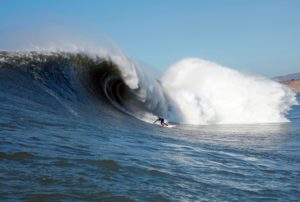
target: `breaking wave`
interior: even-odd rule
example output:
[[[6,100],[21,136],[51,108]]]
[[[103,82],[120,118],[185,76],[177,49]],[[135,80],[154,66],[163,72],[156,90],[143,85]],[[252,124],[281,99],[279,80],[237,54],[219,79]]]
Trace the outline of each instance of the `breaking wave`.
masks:
[[[153,122],[157,115],[165,117],[172,122],[192,124],[221,124],[287,122],[286,115],[292,105],[296,104],[295,94],[288,88],[276,82],[260,77],[247,75],[211,62],[194,58],[184,59],[170,68],[160,80],[155,79],[137,63],[128,58],[125,54],[94,53],[83,51],[75,51],[71,52],[59,50],[60,51],[48,51],[0,52],[0,67],[3,78],[9,73],[12,78],[16,72],[29,75],[27,82],[39,82],[45,91],[59,99],[80,100],[84,95],[102,102],[110,103],[115,109],[147,122]]]

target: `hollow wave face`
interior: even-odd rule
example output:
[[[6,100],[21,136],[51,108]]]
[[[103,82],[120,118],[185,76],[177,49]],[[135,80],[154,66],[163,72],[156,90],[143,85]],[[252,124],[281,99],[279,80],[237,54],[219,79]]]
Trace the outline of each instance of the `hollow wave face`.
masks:
[[[94,89],[94,92],[101,92],[110,103],[119,110],[147,122],[152,122],[156,119],[156,115],[165,115],[167,112],[167,100],[166,100],[162,89],[159,83],[149,75],[133,62],[129,64],[133,67],[128,72],[128,68],[117,64],[112,61],[102,61],[101,63],[96,65],[96,67],[89,69],[87,76],[83,76],[87,79],[84,83],[88,83],[92,84],[87,89]]]
[[[276,82],[260,77],[246,75],[215,63],[199,59],[189,58],[181,61],[170,68],[165,74],[162,79],[163,86],[169,98],[171,105],[169,113],[169,117],[173,117],[176,122],[192,124],[240,124],[282,122],[288,121],[285,116],[292,105],[296,104],[295,94],[288,88]]]
[[[99,103],[92,103],[96,105],[100,105],[104,102],[108,103],[116,109],[146,122],[153,122],[157,114],[162,116],[166,114],[167,110],[167,102],[159,82],[146,73],[135,63],[122,54],[114,55],[109,55],[103,54],[93,55],[88,52],[40,51],[18,52],[8,52],[2,51],[0,54],[0,67],[4,72],[4,69],[10,70],[10,75],[10,77],[14,77],[11,72],[14,68],[15,73],[26,74],[30,80],[26,83],[34,83],[38,82],[44,91],[56,99],[62,106],[68,106],[68,111],[74,111],[71,106],[66,104],[65,100],[72,101],[74,106],[79,104],[83,105],[86,103],[75,103],[75,101],[92,98],[98,99]],[[86,93],[82,93],[81,89],[85,89]],[[78,82],[81,85],[73,85]]]

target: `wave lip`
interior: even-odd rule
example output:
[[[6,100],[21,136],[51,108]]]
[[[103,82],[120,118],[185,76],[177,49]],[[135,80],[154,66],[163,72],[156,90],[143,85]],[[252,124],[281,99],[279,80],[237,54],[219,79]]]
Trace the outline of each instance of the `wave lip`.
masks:
[[[176,122],[192,124],[237,124],[287,122],[286,115],[292,105],[297,104],[294,92],[281,84],[261,77],[246,75],[215,63],[195,58],[188,58],[177,63],[166,72],[162,79],[162,83],[172,106],[169,112],[169,117],[173,117]]]

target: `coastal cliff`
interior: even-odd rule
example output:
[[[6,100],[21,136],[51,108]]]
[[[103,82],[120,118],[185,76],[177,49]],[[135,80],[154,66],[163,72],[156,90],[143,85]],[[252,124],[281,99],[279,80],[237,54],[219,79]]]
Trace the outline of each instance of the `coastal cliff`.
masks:
[[[298,93],[300,93],[300,79],[296,80],[292,79],[293,80],[284,80],[279,82],[288,86],[293,90]]]

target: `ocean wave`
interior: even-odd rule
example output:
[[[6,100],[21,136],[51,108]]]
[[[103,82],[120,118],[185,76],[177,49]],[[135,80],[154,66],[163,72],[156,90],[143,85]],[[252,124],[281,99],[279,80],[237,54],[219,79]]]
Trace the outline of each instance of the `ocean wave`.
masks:
[[[5,73],[4,69],[10,69],[23,74],[30,75],[30,79],[39,82],[47,92],[58,99],[81,100],[82,96],[87,96],[80,93],[79,86],[74,85],[74,80],[78,80],[87,93],[100,101],[105,101],[125,113],[147,122],[153,122],[157,115],[165,117],[172,122],[192,124],[223,124],[281,122],[288,121],[286,115],[292,105],[296,104],[295,94],[288,88],[276,82],[261,77],[246,75],[236,71],[208,61],[193,58],[182,60],[170,68],[160,80],[154,78],[135,62],[127,58],[125,54],[111,55],[107,53],[95,54],[90,54],[90,52],[80,51],[67,52],[61,51],[46,51],[0,52],[0,67],[3,75]]]
[[[3,71],[5,69],[14,70],[19,73],[21,72],[30,75],[30,79],[40,82],[44,89],[49,94],[59,100],[62,98],[72,100],[80,100],[83,95],[79,91],[79,86],[74,86],[75,80],[79,80],[82,85],[89,95],[97,98],[101,101],[105,101],[109,103],[119,110],[145,121],[152,122],[155,117],[154,113],[165,117],[167,110],[167,106],[163,91],[158,81],[152,78],[133,63],[125,63],[115,58],[95,56],[95,57],[88,54],[82,53],[52,52],[38,52],[34,51],[28,52],[7,52],[1,51],[0,56],[1,60],[0,67]]]

